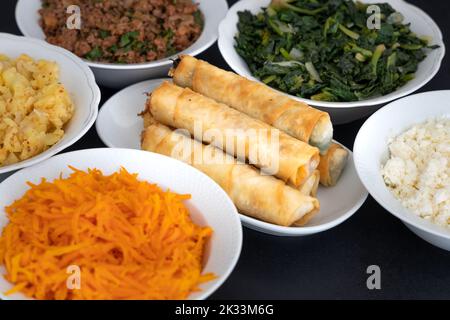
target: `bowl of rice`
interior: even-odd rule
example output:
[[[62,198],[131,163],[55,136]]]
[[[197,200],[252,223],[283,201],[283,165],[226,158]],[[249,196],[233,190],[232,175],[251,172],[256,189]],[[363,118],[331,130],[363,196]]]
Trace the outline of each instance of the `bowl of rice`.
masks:
[[[375,113],[363,126],[357,136],[354,147],[355,163],[359,176],[371,195],[387,210],[404,222],[407,227],[421,238],[438,247],[450,251],[450,91],[435,91],[410,96],[392,103]]]

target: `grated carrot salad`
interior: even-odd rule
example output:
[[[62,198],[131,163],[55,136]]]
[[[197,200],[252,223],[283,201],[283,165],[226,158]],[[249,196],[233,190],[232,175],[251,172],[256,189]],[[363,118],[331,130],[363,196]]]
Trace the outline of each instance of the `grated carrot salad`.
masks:
[[[61,177],[50,183],[44,179],[37,185],[29,183],[30,188],[23,197],[5,209],[11,222],[4,228],[0,241],[0,263],[6,267],[6,279],[16,286],[7,295],[20,291],[32,298],[65,300],[78,299],[185,299],[191,293],[199,290],[199,284],[212,280],[215,275],[202,273],[203,257],[206,243],[213,233],[211,228],[198,226],[192,222],[188,209],[182,203],[191,197],[163,191],[156,185],[137,180],[137,174],[131,174],[122,168],[119,172],[107,176],[97,169],[91,169],[86,172],[71,168],[73,172],[66,180]],[[79,289],[68,288],[67,281],[72,274],[67,272],[70,266],[78,266],[80,271]]]

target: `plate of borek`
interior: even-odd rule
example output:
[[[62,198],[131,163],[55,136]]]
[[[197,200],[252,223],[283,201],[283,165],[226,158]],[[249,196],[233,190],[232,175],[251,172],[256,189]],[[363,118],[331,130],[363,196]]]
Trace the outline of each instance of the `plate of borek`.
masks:
[[[0,299],[75,300],[155,300],[204,299],[213,293],[228,277],[239,259],[242,243],[242,228],[236,208],[225,192],[208,176],[181,162],[158,154],[137,150],[104,148],[78,151],[61,154],[32,167],[19,171],[0,184]]]
[[[97,131],[103,142],[110,147],[140,149],[165,155],[187,163],[206,174],[219,184],[231,198],[240,213],[243,224],[252,229],[277,236],[303,236],[325,231],[338,225],[350,217],[362,206],[368,194],[358,177],[354,166],[352,152],[333,140],[333,127],[328,114],[280,94],[268,87],[189,56],[179,56],[170,73],[171,78],[146,81],[124,89],[108,100],[101,109],[96,125]]]

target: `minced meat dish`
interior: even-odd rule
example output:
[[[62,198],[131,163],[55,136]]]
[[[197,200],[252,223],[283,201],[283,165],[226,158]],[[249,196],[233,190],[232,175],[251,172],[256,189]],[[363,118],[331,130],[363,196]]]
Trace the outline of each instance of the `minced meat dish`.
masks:
[[[185,49],[195,42],[200,36],[203,26],[203,17],[197,5],[190,0],[43,0],[43,5],[40,11],[41,19],[41,25],[47,37],[47,41],[55,45],[63,47],[83,58],[94,61],[114,63],[142,63],[165,58]],[[70,16],[67,12],[67,8],[72,5],[77,5],[81,10],[81,29],[68,29],[66,24]]]

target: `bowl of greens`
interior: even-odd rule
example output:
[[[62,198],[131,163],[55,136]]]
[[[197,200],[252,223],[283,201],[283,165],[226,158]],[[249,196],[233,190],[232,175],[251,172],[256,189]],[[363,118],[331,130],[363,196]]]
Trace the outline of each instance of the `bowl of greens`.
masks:
[[[402,0],[367,0],[355,2],[351,0],[241,0],[231,8],[219,28],[219,48],[224,58],[233,70],[241,75],[263,83],[290,96],[330,113],[335,124],[351,122],[375,112],[380,106],[418,90],[434,77],[438,71],[445,54],[445,47],[440,29],[430,16],[420,9]]]

